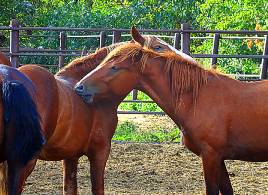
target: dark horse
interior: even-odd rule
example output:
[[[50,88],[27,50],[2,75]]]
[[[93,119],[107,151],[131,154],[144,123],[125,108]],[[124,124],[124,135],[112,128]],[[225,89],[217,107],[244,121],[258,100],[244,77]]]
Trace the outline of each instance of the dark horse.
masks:
[[[0,65],[0,83],[1,89],[0,110],[0,151],[1,175],[1,194],[6,194],[13,195],[17,194],[17,189],[19,178],[23,173],[24,167],[28,165],[31,160],[36,157],[37,153],[41,150],[45,142],[42,133],[40,122],[41,119],[37,111],[36,104],[36,93],[34,85],[30,79],[18,70],[5,65]]]
[[[228,159],[250,161],[268,161],[268,144],[267,146],[268,134],[268,104],[265,98],[268,96],[268,82],[264,81],[248,83],[241,82],[219,73],[214,70],[205,70],[196,63],[172,52],[160,54],[144,49],[138,45],[129,43],[117,48],[109,54],[100,66],[86,76],[77,84],[76,91],[88,103],[93,103],[96,101],[122,101],[134,87],[146,93],[169,115],[182,131],[186,147],[201,158],[203,166],[203,170],[207,194],[228,194],[233,194],[233,191],[225,165],[224,160]]]

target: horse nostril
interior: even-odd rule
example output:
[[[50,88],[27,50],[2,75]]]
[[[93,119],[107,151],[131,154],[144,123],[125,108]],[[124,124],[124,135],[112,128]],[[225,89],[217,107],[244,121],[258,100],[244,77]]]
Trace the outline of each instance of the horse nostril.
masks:
[[[75,87],[75,91],[80,93],[84,91],[84,85],[81,84]]]

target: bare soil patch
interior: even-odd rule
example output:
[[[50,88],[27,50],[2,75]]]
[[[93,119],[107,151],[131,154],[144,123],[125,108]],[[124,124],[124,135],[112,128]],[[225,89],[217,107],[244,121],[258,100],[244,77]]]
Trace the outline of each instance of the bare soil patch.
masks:
[[[165,143],[161,144],[149,143],[128,143],[126,144],[112,144],[111,153],[109,157],[105,171],[105,190],[106,194],[129,194],[133,195],[144,194],[205,194],[205,187],[203,177],[201,162],[199,158],[184,147],[177,144],[169,144]],[[255,163],[239,161],[226,161],[227,167],[235,194],[268,194],[268,166],[267,162]],[[50,194],[58,195],[62,194],[62,173],[61,162],[38,161],[38,162],[33,172],[26,181],[26,185],[22,194],[27,195],[39,194],[46,195]],[[89,172],[90,164],[85,156],[79,159],[78,176],[78,193],[82,195],[85,194],[91,194],[90,174]],[[161,121],[158,116],[158,119],[150,119],[150,123],[154,120]],[[163,119],[165,121],[171,119]],[[165,123],[162,120],[161,124]]]

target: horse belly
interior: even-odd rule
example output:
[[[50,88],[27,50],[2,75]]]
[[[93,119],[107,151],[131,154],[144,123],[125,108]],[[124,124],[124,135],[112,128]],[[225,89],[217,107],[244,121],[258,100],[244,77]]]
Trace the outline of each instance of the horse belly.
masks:
[[[263,162],[268,161],[268,146],[267,148],[263,148],[263,150],[256,150],[255,148],[243,147],[234,147],[236,148],[232,148],[223,158],[225,161],[226,159],[233,160],[238,160],[256,162]]]
[[[267,142],[268,138],[268,128],[265,127],[266,126],[266,122],[265,122],[261,124],[241,124],[239,130],[233,130],[229,135],[228,141],[228,145],[230,149],[230,151],[227,156],[230,159],[238,160],[253,161],[259,162],[268,161],[268,146]],[[268,127],[268,123],[267,126]]]

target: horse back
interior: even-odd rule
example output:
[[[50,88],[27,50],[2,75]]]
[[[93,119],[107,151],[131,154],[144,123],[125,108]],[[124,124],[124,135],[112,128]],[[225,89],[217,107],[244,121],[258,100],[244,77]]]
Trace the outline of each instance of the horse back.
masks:
[[[57,123],[58,113],[58,88],[57,83],[52,73],[51,73],[47,70],[44,68],[34,65],[26,65],[21,67],[20,66],[19,70],[29,77],[33,83],[36,89],[37,93],[37,105],[38,111],[42,119],[42,123],[41,124],[43,131],[44,136],[46,140],[50,140],[49,139],[53,134]]]
[[[11,61],[10,60],[4,53],[0,52],[0,64],[2,64],[12,67]]]

